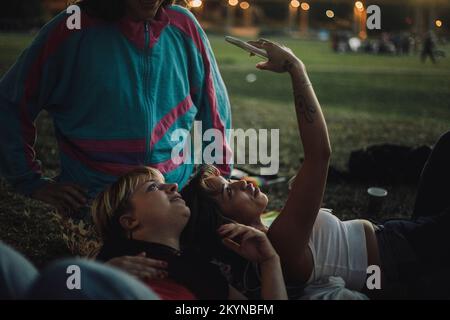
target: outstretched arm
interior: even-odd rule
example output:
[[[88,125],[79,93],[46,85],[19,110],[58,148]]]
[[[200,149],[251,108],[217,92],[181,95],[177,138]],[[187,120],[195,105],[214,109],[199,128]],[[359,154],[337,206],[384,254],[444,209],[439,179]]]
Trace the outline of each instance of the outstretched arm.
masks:
[[[326,123],[319,103],[302,61],[295,56],[290,49],[266,40],[260,40],[251,44],[266,50],[269,56],[269,61],[256,65],[259,69],[277,72],[288,72],[291,79],[294,93],[295,107],[300,135],[303,146],[305,159],[299,170],[297,175],[293,182],[287,201],[279,216],[274,222],[269,230],[268,235],[271,241],[281,258],[286,276],[291,280],[305,280],[299,276],[299,270],[304,270],[305,263],[309,261],[307,246],[316,217],[321,206],[325,187],[331,150]]]

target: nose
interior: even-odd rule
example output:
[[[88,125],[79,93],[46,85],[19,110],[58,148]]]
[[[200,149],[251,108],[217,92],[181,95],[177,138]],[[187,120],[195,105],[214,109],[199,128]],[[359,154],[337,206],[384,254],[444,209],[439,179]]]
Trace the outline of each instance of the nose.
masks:
[[[172,183],[170,184],[164,184],[163,189],[165,192],[169,193],[173,193],[178,191],[178,184],[176,183]]]
[[[245,189],[247,185],[247,182],[244,180],[238,180],[240,181],[236,181],[232,183],[233,186],[239,189]]]

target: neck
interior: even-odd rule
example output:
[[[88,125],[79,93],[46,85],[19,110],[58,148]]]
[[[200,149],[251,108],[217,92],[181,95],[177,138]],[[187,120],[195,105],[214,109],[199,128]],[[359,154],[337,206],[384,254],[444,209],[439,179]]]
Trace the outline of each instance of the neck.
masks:
[[[179,250],[180,250],[180,239],[179,241],[180,236],[178,233],[177,235],[173,234],[171,235],[158,233],[153,230],[139,230],[141,231],[136,231],[133,235],[133,239],[143,241],[165,245],[174,249]]]
[[[127,14],[130,19],[137,22],[150,22],[154,19],[159,8],[156,8],[153,12],[144,14],[137,13],[129,9],[127,9]]]
[[[249,224],[249,226],[250,226],[264,232],[267,232],[268,228],[264,225],[259,217]]]

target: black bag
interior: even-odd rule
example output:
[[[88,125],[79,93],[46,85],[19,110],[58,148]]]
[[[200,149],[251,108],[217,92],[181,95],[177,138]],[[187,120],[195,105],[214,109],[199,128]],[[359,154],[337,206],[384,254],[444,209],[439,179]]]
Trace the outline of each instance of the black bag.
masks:
[[[415,183],[419,180],[423,167],[431,152],[431,148],[427,146],[423,146],[415,148],[405,146],[389,144],[381,144],[354,151],[351,153],[348,165],[349,169],[349,173],[351,177],[360,180],[389,184],[404,183]]]

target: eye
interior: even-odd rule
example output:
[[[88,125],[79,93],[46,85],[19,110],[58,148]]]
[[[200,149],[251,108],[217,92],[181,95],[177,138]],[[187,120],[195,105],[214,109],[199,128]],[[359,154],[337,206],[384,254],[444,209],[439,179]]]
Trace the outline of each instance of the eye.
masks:
[[[157,183],[153,183],[149,184],[149,185],[146,190],[146,192],[151,192],[159,190],[159,187]]]

